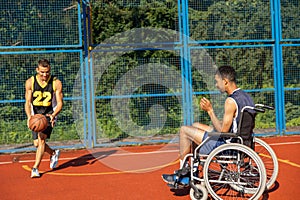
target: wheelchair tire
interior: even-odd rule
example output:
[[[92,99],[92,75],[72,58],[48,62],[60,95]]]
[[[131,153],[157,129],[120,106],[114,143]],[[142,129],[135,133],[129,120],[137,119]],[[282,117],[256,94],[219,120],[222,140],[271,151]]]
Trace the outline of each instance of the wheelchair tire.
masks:
[[[191,200],[206,200],[208,197],[208,193],[206,188],[204,188],[206,187],[200,184],[197,184],[195,185],[197,188],[201,193],[202,194],[197,194],[193,188],[190,189],[190,196]]]
[[[267,143],[260,139],[255,137],[254,140],[255,148],[255,152],[257,152],[264,164],[266,169],[267,181],[266,185],[269,190],[276,180],[278,173],[279,168],[277,156],[273,150]]]
[[[259,156],[250,148],[244,145],[234,143],[222,145],[213,150],[208,156],[205,162],[203,170],[203,174],[206,187],[208,191],[214,199],[225,199],[229,198],[232,199],[236,198],[241,199],[259,199],[262,195],[266,188],[266,171],[263,162]]]

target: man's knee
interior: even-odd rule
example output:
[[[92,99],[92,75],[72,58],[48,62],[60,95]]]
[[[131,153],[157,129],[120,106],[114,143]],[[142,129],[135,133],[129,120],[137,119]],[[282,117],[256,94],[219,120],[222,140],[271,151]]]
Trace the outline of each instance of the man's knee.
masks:
[[[40,146],[38,145],[42,145],[46,143],[47,135],[42,133],[39,133],[38,135],[38,139],[35,139],[33,142],[34,146],[37,148]]]
[[[41,142],[45,142],[46,138],[47,140],[47,135],[43,133],[39,133],[38,135],[39,139]]]
[[[34,146],[37,148],[38,148],[38,139],[37,139],[33,141]]]
[[[180,136],[182,136],[186,135],[187,127],[188,126],[181,126],[180,129]]]

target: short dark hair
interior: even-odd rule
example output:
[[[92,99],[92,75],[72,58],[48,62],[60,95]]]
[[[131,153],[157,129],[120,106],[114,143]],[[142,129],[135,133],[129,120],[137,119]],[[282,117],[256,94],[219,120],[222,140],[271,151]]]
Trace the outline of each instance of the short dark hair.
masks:
[[[225,66],[220,66],[216,72],[216,74],[217,74],[221,77],[223,78],[221,79],[227,78],[229,81],[236,82],[236,72],[234,68],[228,65],[223,65]]]
[[[38,61],[38,65],[41,66],[46,67],[50,67],[50,62],[46,59],[42,59]]]

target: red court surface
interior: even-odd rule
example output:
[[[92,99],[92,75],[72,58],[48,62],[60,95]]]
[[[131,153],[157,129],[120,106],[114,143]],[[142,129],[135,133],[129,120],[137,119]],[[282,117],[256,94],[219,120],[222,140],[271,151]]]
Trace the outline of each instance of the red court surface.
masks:
[[[171,173],[178,168],[178,163],[176,159],[178,154],[178,146],[170,144],[166,145],[142,146],[117,148],[100,148],[90,151],[85,149],[81,150],[62,150],[58,168],[52,171],[49,168],[49,155],[45,155],[39,170],[42,174],[41,178],[30,179],[30,169],[33,164],[35,157],[35,153],[5,154],[0,155],[0,168],[1,184],[0,188],[1,194],[0,199],[4,200],[45,199],[43,200],[62,199],[66,200],[73,199],[102,199],[106,200],[117,199],[128,199],[132,200],[149,199],[190,199],[188,190],[172,191],[161,179],[161,174],[166,173]],[[300,199],[300,191],[299,187],[300,183],[300,135],[279,137],[263,138],[276,152],[279,162],[279,173],[277,181],[271,191],[265,194],[261,199],[281,200],[286,199]]]

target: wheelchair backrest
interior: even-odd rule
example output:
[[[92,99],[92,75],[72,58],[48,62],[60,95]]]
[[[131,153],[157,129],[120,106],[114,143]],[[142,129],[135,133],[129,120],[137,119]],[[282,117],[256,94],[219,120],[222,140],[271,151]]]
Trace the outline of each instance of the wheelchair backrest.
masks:
[[[253,130],[255,126],[255,120],[256,112],[253,110],[248,110],[246,109],[242,112],[241,113],[240,118],[238,126],[238,136],[239,136],[243,139],[243,143],[253,149],[254,148],[253,139]]]

